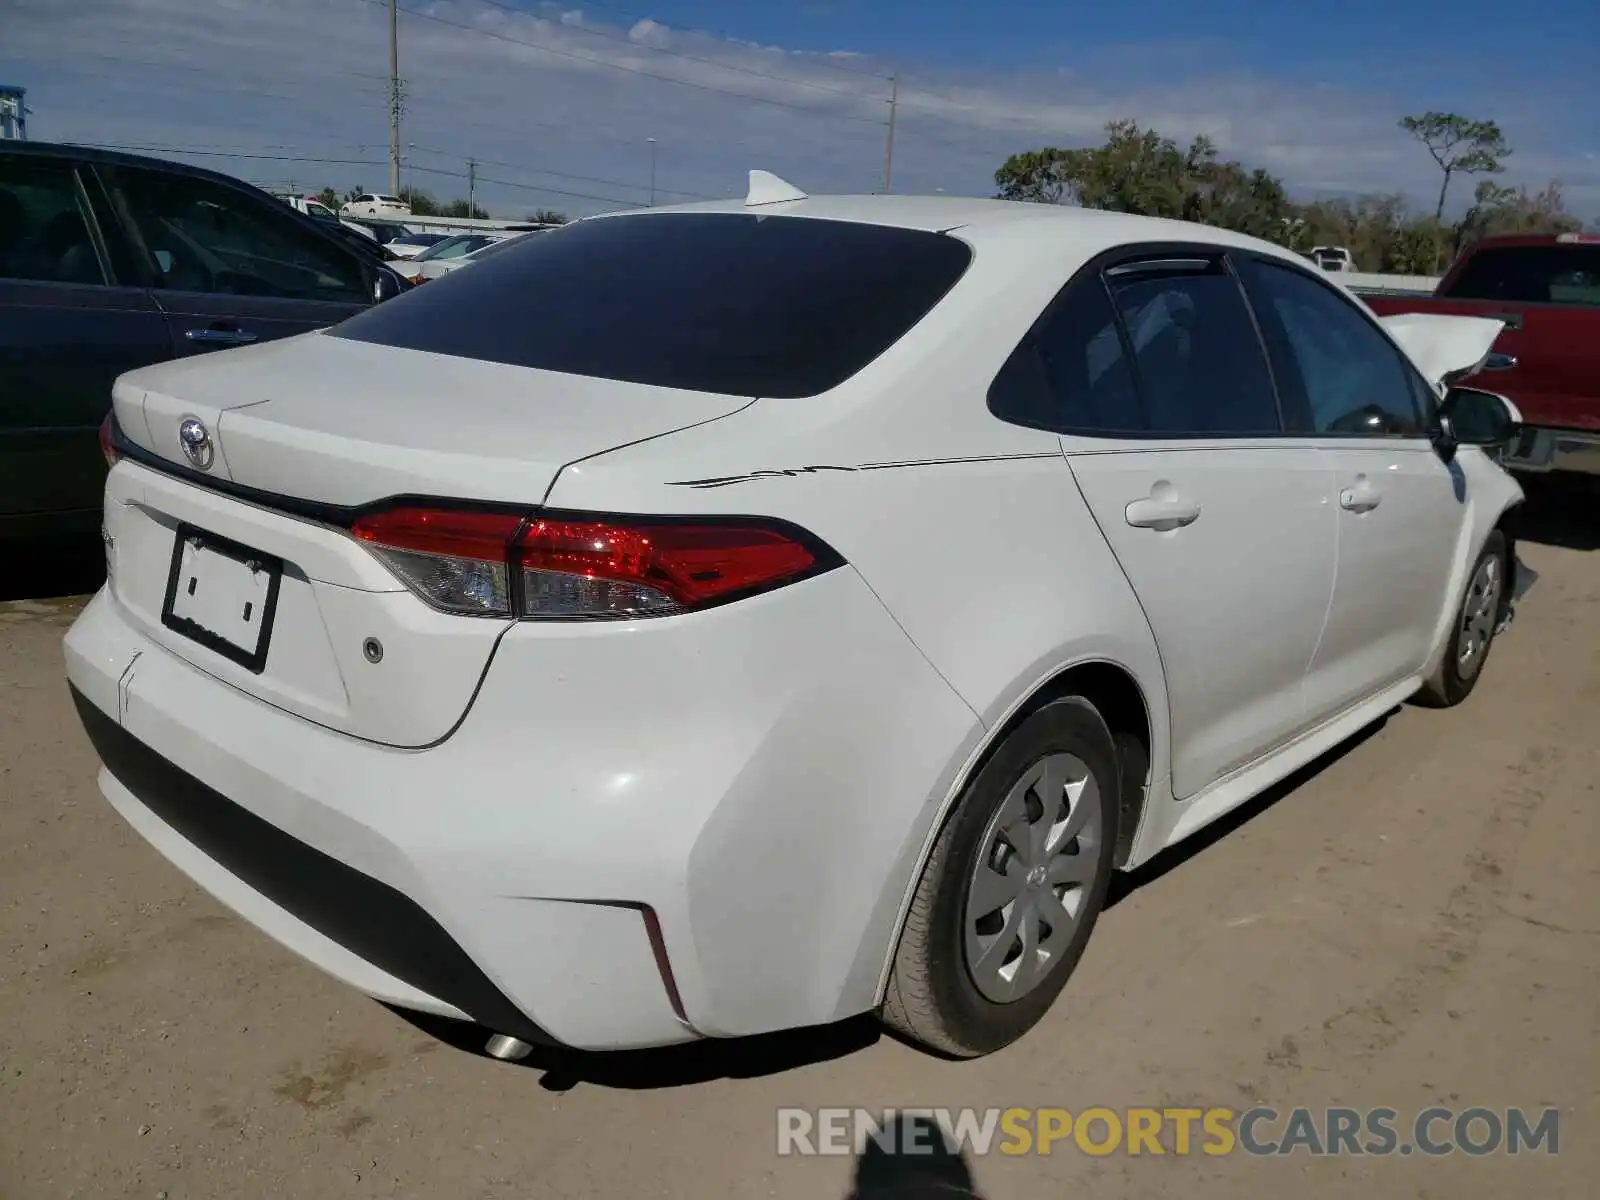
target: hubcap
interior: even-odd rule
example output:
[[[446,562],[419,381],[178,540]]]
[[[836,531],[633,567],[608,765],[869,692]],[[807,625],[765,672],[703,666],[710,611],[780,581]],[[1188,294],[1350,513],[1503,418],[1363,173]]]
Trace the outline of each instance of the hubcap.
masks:
[[[1085,912],[1086,899],[1097,874],[1103,826],[1102,792],[1086,764],[1074,755],[1059,752],[1037,761],[1020,777],[990,821],[980,842],[980,857],[969,885],[963,918],[966,967],[981,995],[996,1003],[1016,1002],[1039,985],[1065,952]]]
[[[1491,556],[1480,562],[1470,583],[1461,614],[1458,650],[1458,675],[1464,680],[1473,678],[1479,671],[1494,633],[1502,587],[1502,565],[1499,557]]]

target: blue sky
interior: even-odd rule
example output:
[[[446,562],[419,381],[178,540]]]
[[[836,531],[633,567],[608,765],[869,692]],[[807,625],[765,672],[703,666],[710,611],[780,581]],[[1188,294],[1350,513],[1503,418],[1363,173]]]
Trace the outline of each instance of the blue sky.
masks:
[[[1437,107],[1500,120],[1516,150],[1503,181],[1537,187],[1561,179],[1572,210],[1600,217],[1600,2],[1543,0],[1535,20],[1488,0],[1358,0],[1309,6],[1230,0],[1089,5],[938,0],[567,0],[401,0],[401,72],[407,84],[405,181],[442,195],[465,194],[467,159],[478,159],[478,200],[505,216],[553,206],[575,214],[648,201],[653,137],[657,202],[740,193],[749,167],[773,169],[810,191],[865,191],[881,187],[889,73],[900,75],[894,190],[984,194],[1007,153],[1036,146],[1089,144],[1107,120],[1128,116],[1181,139],[1206,132],[1230,155],[1280,174],[1299,196],[1399,190],[1424,203],[1438,187],[1427,153],[1394,128],[1400,114]],[[141,146],[271,184],[385,187],[387,142],[384,102],[387,16],[381,0],[0,0],[0,80],[28,86],[33,137]],[[1470,179],[1452,190],[1452,209],[1470,198]]]

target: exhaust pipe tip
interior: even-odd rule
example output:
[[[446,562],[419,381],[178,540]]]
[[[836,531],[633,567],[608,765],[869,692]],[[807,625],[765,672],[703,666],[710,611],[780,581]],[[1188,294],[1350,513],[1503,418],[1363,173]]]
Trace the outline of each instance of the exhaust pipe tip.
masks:
[[[531,1053],[533,1048],[531,1044],[513,1036],[502,1034],[494,1034],[489,1038],[484,1050],[489,1056],[502,1061],[513,1062],[522,1060]]]

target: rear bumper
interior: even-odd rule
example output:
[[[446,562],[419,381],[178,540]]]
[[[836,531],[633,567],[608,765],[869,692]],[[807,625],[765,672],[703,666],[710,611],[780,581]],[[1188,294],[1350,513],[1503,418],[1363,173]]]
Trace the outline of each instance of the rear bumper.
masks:
[[[476,1021],[498,1032],[588,1050],[621,1049],[819,1024],[870,1008],[927,827],[982,727],[847,567],[770,595],[617,636],[592,627],[516,628],[502,641],[476,701],[452,737],[425,751],[360,741],[293,716],[200,671],[144,635],[104,589],[82,613],[66,639],[67,670],[84,722],[104,760],[101,789],[127,821],[183,872],[276,940],[355,988],[395,1005]]]
[[[1580,430],[1527,427],[1517,444],[1509,450],[1504,461],[1508,469],[1528,473],[1564,473],[1600,475],[1600,432]]]

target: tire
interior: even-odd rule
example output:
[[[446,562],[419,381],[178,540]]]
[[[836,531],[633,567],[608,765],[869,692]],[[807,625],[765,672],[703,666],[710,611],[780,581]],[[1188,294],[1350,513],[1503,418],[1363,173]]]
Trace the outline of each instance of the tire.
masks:
[[[993,1052],[1020,1038],[1045,1015],[1077,965],[1104,903],[1116,849],[1121,791],[1119,764],[1110,732],[1097,709],[1083,698],[1069,697],[1049,703],[1029,716],[1003,741],[970,781],[938,836],[917,885],[893,964],[880,1019],[892,1030],[927,1049],[952,1058],[970,1058]],[[1046,801],[1056,795],[1053,818],[1047,820]]]
[[[1419,703],[1429,707],[1452,707],[1467,699],[1482,676],[1499,622],[1506,609],[1508,590],[1513,584],[1504,533],[1497,529],[1489,534],[1468,578],[1466,591],[1454,615],[1444,654],[1434,672],[1417,697]]]

